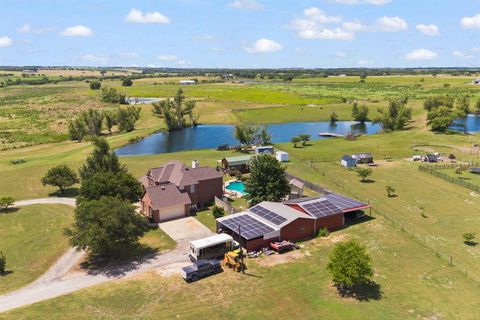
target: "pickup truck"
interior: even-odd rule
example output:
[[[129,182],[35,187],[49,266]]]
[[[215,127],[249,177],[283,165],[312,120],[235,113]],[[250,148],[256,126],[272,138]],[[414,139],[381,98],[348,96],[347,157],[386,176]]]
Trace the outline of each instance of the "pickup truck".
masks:
[[[205,277],[221,272],[222,270],[220,262],[215,260],[197,260],[193,265],[182,268],[182,275],[185,281],[189,282],[193,282]]]

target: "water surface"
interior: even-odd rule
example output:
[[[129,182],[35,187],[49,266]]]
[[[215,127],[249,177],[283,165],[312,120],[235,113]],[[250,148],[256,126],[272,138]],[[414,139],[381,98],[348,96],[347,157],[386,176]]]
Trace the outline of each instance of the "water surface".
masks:
[[[127,145],[116,150],[116,153],[121,156],[157,154],[190,150],[201,149],[209,149],[216,148],[220,145],[227,144],[231,146],[238,145],[238,141],[234,137],[234,126],[230,125],[199,125],[199,126],[168,133],[164,132],[153,134],[137,142]],[[297,122],[278,124],[272,124],[268,126],[268,130],[271,134],[273,143],[289,142],[291,138],[300,134],[310,134],[312,140],[324,139],[326,138],[318,136],[320,132],[327,132],[345,135],[350,133],[357,134],[373,134],[378,132],[382,129],[380,125],[367,122],[363,124],[351,121],[340,121],[334,124],[327,122]]]

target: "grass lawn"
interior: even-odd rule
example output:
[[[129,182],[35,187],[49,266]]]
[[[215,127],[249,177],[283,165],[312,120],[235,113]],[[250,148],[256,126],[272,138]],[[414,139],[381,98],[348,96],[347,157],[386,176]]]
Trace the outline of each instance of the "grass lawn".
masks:
[[[460,179],[471,184],[475,185],[480,186],[480,174],[470,173],[467,168],[467,170],[461,172],[461,174],[457,174],[455,169],[439,169],[438,171],[442,173],[446,174],[451,177],[456,179]]]
[[[273,257],[247,261],[249,276],[235,273],[227,269],[221,274],[188,285],[178,276],[164,278],[153,272],[142,274],[133,279],[116,281],[80,291],[76,293],[39,303],[3,314],[2,319],[37,318],[48,313],[50,319],[117,318],[134,318],[149,319],[166,318],[197,319],[201,318],[222,319],[235,315],[235,319],[320,319],[469,319],[475,319],[478,315],[478,284],[451,268],[404,233],[392,228],[381,217],[334,233],[326,239],[318,239],[306,242],[301,255],[296,254],[284,259],[292,262],[275,265],[268,264]],[[364,301],[339,297],[335,289],[331,287],[330,277],[325,269],[327,257],[335,242],[355,237],[366,246],[373,259],[375,270],[374,280],[380,287],[365,292]]]
[[[71,207],[62,205],[33,205],[20,208],[7,214],[0,214],[0,251],[3,251],[7,258],[7,269],[13,272],[0,278],[0,294],[19,288],[33,281],[45,272],[61,254],[67,250],[68,246],[68,241],[63,235],[63,229],[69,226],[73,220],[73,210]]]
[[[160,252],[166,251],[172,249],[176,246],[175,241],[169,237],[166,233],[159,228],[156,228],[149,231],[141,238],[139,242],[144,245],[149,247],[154,250]]]

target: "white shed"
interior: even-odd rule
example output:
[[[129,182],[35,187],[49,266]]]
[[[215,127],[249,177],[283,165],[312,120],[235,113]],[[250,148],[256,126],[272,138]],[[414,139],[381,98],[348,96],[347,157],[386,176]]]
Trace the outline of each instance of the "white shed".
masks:
[[[276,154],[276,159],[280,162],[288,162],[289,160],[289,154],[287,152],[281,151],[277,151]]]
[[[178,83],[180,83],[180,85],[195,85],[196,83],[196,81],[192,80],[182,80]]]

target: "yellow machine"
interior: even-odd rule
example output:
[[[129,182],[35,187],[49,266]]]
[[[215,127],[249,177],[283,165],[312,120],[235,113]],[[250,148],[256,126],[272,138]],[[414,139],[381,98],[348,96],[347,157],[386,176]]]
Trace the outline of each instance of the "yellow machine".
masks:
[[[226,253],[224,257],[224,261],[227,267],[234,269],[237,272],[244,270],[245,266],[242,262],[240,254],[240,249],[236,249],[238,250],[231,251]]]

